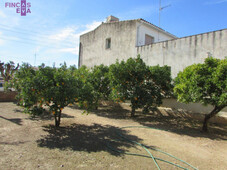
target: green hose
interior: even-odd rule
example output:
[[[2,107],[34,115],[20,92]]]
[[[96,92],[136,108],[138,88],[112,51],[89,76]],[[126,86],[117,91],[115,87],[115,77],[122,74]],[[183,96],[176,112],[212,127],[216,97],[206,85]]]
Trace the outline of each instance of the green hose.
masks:
[[[164,162],[177,167],[186,170],[188,170],[188,168],[185,168],[181,166],[176,164],[169,161],[164,160],[153,156],[149,150],[149,149],[154,150],[171,157],[189,166],[195,170],[199,170],[188,163],[170,154],[158,149],[152,148],[138,142],[131,140],[124,136],[118,131],[115,133],[122,139],[131,143],[137,144],[138,145],[142,147],[149,155],[150,156],[134,153],[124,152],[114,148],[108,143],[107,142],[107,147],[113,151],[120,153],[123,153],[129,155],[139,156],[148,158],[152,158],[155,164],[158,169],[159,170],[161,169],[156,161],[157,160]],[[161,130],[161,129],[154,128],[145,126],[125,126],[127,127],[123,127],[120,129],[133,128],[146,128],[150,129]],[[119,141],[118,139],[117,141]]]

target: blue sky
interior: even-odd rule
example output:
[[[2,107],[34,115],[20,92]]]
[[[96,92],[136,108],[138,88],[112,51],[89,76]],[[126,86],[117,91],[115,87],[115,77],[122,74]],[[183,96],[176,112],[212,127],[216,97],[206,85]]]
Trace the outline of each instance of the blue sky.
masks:
[[[36,66],[42,63],[51,66],[55,63],[57,67],[61,63],[66,62],[68,66],[73,65],[78,63],[79,37],[82,34],[95,28],[110,15],[114,15],[122,20],[126,20],[142,18],[158,26],[158,18],[159,0],[83,0],[27,0],[31,5],[31,13],[28,13],[27,16],[21,16],[17,13],[15,8],[4,7],[6,2],[20,2],[20,0],[0,0],[0,61],[4,62],[13,61],[17,63],[27,62]],[[227,0],[162,0],[162,6],[171,5],[170,7],[164,9],[161,14],[161,28],[179,37],[187,36],[227,28]]]

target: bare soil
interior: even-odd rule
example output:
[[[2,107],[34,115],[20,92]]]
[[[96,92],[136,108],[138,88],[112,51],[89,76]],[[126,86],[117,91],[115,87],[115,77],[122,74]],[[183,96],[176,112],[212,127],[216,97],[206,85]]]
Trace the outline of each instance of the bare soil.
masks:
[[[166,114],[171,111],[165,108],[161,108],[156,112],[144,116],[139,110],[135,118],[130,118],[130,111],[127,105],[116,106],[104,105],[99,110],[91,112],[87,115],[75,106],[68,107],[63,110],[63,117],[61,123],[60,128],[55,128],[52,116],[33,117],[23,113],[23,109],[12,103],[0,103],[0,169],[68,169],[128,169],[132,170],[145,169],[157,169],[152,159],[150,158],[128,155],[123,153],[129,152],[148,155],[144,150],[133,143],[118,140],[117,132],[134,141],[142,143],[153,148],[160,149],[182,159],[197,168],[207,170],[214,169],[223,170],[227,169],[227,129],[226,125],[209,124],[210,133],[200,133],[201,125],[201,121],[196,120],[184,113],[175,110],[173,115]],[[151,149],[151,153],[156,157],[176,163],[189,169],[193,169],[188,166],[170,157],[164,155]],[[162,169],[180,169],[165,163],[157,161]],[[159,129],[150,129],[132,128],[120,129],[125,126],[147,126]],[[112,151],[108,146],[118,149],[122,153]]]

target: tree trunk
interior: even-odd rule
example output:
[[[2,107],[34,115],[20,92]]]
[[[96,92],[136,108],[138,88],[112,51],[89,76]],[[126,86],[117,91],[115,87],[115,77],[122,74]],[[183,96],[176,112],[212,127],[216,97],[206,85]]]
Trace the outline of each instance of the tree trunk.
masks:
[[[225,107],[226,106],[215,106],[215,107],[209,114],[205,115],[205,118],[203,124],[202,130],[203,132],[207,132],[208,130],[208,123],[209,119],[213,117]]]
[[[59,115],[56,115],[55,113],[55,127],[59,127],[60,125],[61,116],[61,112],[60,110]]]
[[[135,117],[135,107],[132,107],[131,113],[131,117]]]

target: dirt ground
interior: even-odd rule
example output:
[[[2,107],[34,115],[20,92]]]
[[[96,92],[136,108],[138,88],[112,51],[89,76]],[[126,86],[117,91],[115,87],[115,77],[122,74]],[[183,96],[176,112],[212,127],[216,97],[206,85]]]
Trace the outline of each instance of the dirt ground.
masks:
[[[130,112],[128,106],[115,107],[103,106],[97,111],[82,115],[83,110],[78,109],[74,106],[63,109],[63,116],[60,129],[54,127],[54,120],[49,116],[43,116],[42,118],[32,117],[26,114],[22,113],[22,109],[15,104],[11,103],[0,103],[0,170],[11,169],[84,169],[128,169],[132,170],[145,169],[157,169],[152,159],[144,157],[123,154],[126,152],[149,155],[145,151],[134,143],[130,143],[123,140],[119,140],[117,133],[132,140],[143,144],[152,148],[159,149],[169,153],[189,163],[198,169],[211,170],[223,170],[227,169],[227,127],[223,125],[210,124],[210,132],[206,134],[200,132],[201,126],[201,122],[193,119],[185,113],[175,111],[173,116],[164,114],[170,110],[163,108],[157,112],[144,115],[140,112],[136,112],[138,116],[132,119],[129,115]],[[154,156],[180,165],[188,169],[192,168],[174,159],[154,150],[150,150]],[[157,160],[161,169],[180,169],[165,163]],[[130,128],[120,129],[125,126],[148,126],[159,129]],[[122,152],[115,152],[109,148],[116,149]]]

